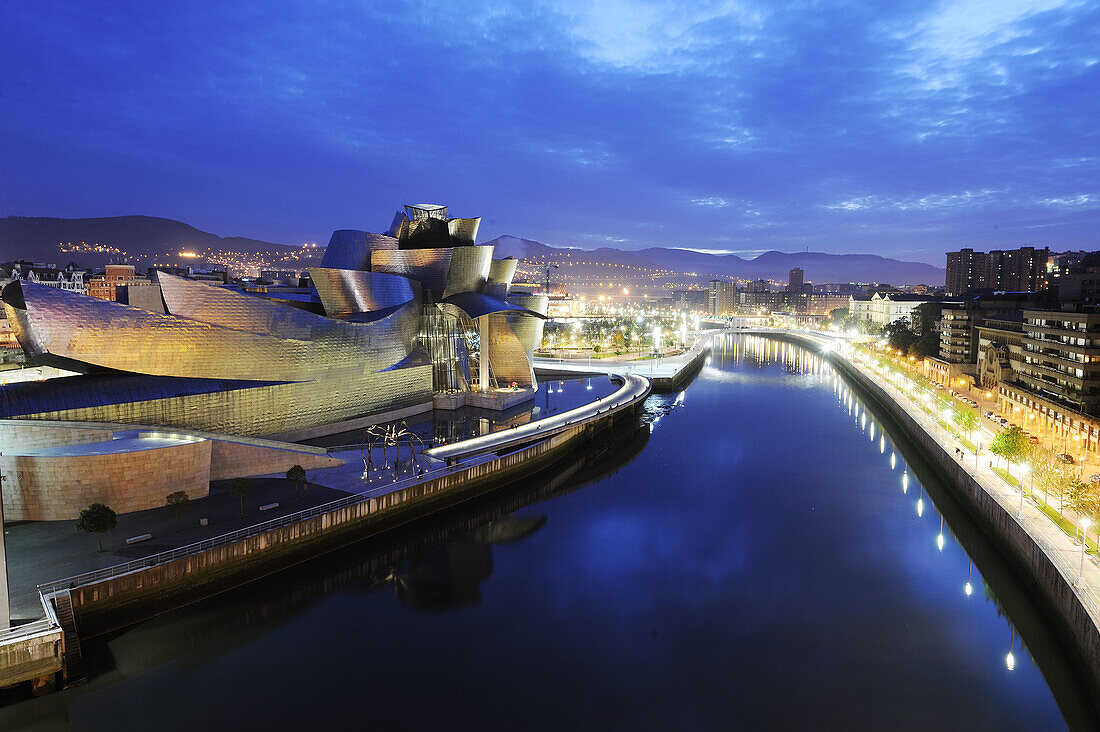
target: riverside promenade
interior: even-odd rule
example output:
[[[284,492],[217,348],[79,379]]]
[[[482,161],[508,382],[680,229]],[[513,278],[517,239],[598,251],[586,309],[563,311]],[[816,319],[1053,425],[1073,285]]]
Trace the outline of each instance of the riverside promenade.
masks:
[[[359,489],[334,501],[194,543],[111,566],[38,584],[46,618],[0,633],[0,681],[9,684],[31,681],[37,693],[53,690],[57,673],[66,687],[85,678],[79,638],[107,632],[260,577],[329,550],[408,523],[468,501],[534,473],[564,458],[579,446],[623,420],[635,419],[651,388],[647,378],[629,374],[617,392],[571,410],[526,425],[442,446],[438,455],[420,452],[434,467],[421,473],[411,462],[407,470],[395,471],[392,481],[368,479],[368,472],[355,470],[353,458],[340,467],[314,470],[313,479],[324,485],[326,470],[345,478],[340,488],[348,492],[358,474]]]
[[[883,406],[931,461],[967,499],[964,504],[1000,545],[1007,548],[1015,561],[1029,576],[1020,577],[1026,586],[1056,609],[1074,646],[1081,654],[1095,688],[1100,689],[1100,569],[1095,555],[1089,556],[1080,542],[1067,535],[1020,489],[1012,486],[991,469],[991,462],[996,458],[989,452],[972,452],[933,417],[903,388],[875,369],[870,359],[851,348],[847,341],[824,334],[772,329],[757,329],[750,334],[788,339],[819,351],[855,380]]]
[[[570,359],[534,358],[534,367],[538,372],[595,373],[614,375],[640,375],[649,380],[655,392],[673,391],[683,385],[704,363],[713,338],[733,331],[722,329],[693,332],[694,341],[691,348],[680,354],[674,356],[627,361],[607,359]]]

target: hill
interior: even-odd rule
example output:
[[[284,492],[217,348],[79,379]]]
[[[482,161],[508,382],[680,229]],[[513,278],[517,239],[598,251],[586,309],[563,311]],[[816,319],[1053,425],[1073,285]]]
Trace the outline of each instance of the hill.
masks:
[[[815,252],[784,253],[772,250],[750,260],[732,254],[720,255],[670,248],[651,248],[635,251],[625,251],[607,247],[594,250],[554,247],[532,240],[511,236],[502,236],[488,243],[497,246],[496,256],[512,256],[539,260],[568,258],[575,263],[607,263],[691,273],[722,278],[738,277],[754,279],[759,278],[785,281],[790,269],[797,267],[804,270],[806,280],[818,283],[841,282],[869,282],[899,284],[926,284],[943,285],[946,270],[928,264],[898,260],[871,254],[831,254]]]
[[[128,216],[68,219],[61,218],[8,216],[0,220],[0,261],[21,259],[62,264],[71,259],[85,266],[99,266],[113,258],[125,257],[138,262],[150,262],[182,251],[219,254],[229,252],[247,254],[297,252],[296,247],[242,237],[220,237],[175,220],[146,216]]]

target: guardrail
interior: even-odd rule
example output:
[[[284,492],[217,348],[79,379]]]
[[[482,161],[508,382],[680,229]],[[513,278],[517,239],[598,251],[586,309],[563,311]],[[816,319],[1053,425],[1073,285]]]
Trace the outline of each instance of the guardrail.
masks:
[[[28,623],[0,630],[0,645],[12,642],[41,633],[57,630],[61,628],[51,603],[48,598],[40,594],[40,600],[43,606],[44,618]]]
[[[433,459],[453,459],[466,457],[474,454],[498,451],[514,445],[521,445],[534,439],[541,439],[601,418],[605,413],[614,412],[633,405],[647,397],[650,392],[650,383],[646,377],[634,374],[617,374],[623,381],[623,386],[612,394],[556,415],[513,428],[498,431],[461,441],[426,449],[422,454]]]
[[[481,455],[463,455],[463,462],[430,470],[421,475],[412,475],[406,478],[310,508],[180,547],[108,567],[90,571],[37,585],[38,591],[44,598],[56,592],[106,580],[207,551],[352,505],[360,503],[429,480],[489,461],[491,457]],[[625,402],[608,406],[610,399],[605,397],[595,403],[598,411],[588,417],[553,425],[569,412],[525,425],[531,427],[541,422],[549,425],[547,429],[518,441],[524,441],[536,437],[550,437],[568,426],[577,426],[597,417],[603,412],[612,411],[635,402],[636,398],[629,399]],[[505,438],[486,452],[497,451],[517,442],[515,431],[502,430],[488,435],[470,439],[476,441],[490,437]],[[463,443],[452,443],[446,447],[452,448]],[[629,388],[626,383],[617,394]]]
[[[460,465],[446,466],[362,492],[349,495],[333,501],[187,545],[109,567],[83,573],[37,585],[39,593],[45,597],[61,590],[71,589],[120,576],[219,547],[349,506],[357,504],[438,477],[469,467],[483,461],[469,461]]]

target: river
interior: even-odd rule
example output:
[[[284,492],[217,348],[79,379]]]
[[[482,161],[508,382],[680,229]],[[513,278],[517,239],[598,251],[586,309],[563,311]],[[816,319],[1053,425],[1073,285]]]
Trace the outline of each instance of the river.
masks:
[[[685,392],[649,397],[641,427],[597,444],[549,474],[402,534],[364,542],[85,645],[91,679],[86,686],[0,708],[0,728],[143,729],[475,729],[654,728],[669,729],[1061,729],[1096,725],[1065,654],[1038,610],[991,547],[929,472],[823,360],[799,347],[739,335],[717,340],[707,364]]]

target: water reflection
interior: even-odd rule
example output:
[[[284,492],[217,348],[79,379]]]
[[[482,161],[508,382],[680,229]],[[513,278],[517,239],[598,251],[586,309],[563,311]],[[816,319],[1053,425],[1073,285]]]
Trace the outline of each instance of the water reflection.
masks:
[[[962,596],[972,598],[974,580],[981,581],[983,597],[993,608],[1007,630],[1008,644],[1002,661],[989,661],[1007,672],[1015,672],[1020,661],[1017,653],[1024,653],[1029,666],[1040,667],[1067,720],[1074,729],[1093,729],[1098,727],[1096,700],[1090,698],[1089,691],[1078,682],[1079,668],[1072,649],[1066,649],[1044,618],[1045,609],[1037,606],[999,554],[988,543],[919,457],[910,454],[909,459],[919,464],[921,476],[938,489],[936,497],[929,495],[928,505],[938,520],[938,531],[930,545],[941,555],[957,546],[967,565]],[[895,448],[891,434],[897,427],[887,417],[883,425],[874,414],[875,407],[865,405],[863,391],[848,384],[824,357],[799,345],[757,337],[748,336],[735,339],[728,351],[737,361],[754,360],[759,364],[781,363],[787,373],[808,376],[817,384],[828,384],[834,393],[837,405],[854,418],[853,426],[873,437],[877,427],[880,437],[877,453],[885,455],[887,443],[891,447],[888,462],[891,471],[897,469],[899,451],[905,458],[910,446]],[[914,509],[918,520],[925,519],[925,482],[917,480],[918,496]],[[909,466],[902,462],[901,493],[907,496],[910,482]],[[980,572],[975,576],[975,562],[987,569],[990,579]],[[1006,597],[1004,604],[993,586],[999,587]],[[942,571],[955,571],[953,566]]]
[[[0,727],[41,720],[82,722],[133,709],[130,727],[199,726],[216,717],[218,726],[448,728],[470,721],[503,728],[882,728],[1058,729],[1062,715],[1073,727],[1095,728],[1095,716],[1056,635],[1001,558],[895,430],[816,353],[782,344],[740,337],[720,340],[688,394],[653,395],[645,406],[647,426],[618,442],[593,443],[583,460],[565,460],[548,474],[450,514],[325,557],[106,639],[91,662],[99,673],[86,687],[0,711]],[[185,694],[188,705],[165,704]]]
[[[464,407],[454,410],[433,410],[382,425],[408,428],[423,442],[439,445],[508,429],[516,424],[520,425],[566,411],[615,392],[621,386],[605,375],[581,378],[559,379],[540,381],[538,391],[533,399],[505,410],[492,410],[474,407]],[[358,446],[363,440],[363,429],[358,429],[307,440],[308,444],[327,447]]]

